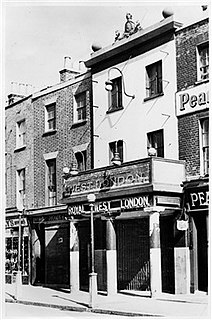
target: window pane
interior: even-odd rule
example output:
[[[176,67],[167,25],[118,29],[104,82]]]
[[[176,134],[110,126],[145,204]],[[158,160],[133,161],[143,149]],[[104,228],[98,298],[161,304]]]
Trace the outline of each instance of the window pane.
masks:
[[[25,131],[25,121],[21,121],[23,122],[20,122],[19,128],[19,132],[22,133],[26,132]]]
[[[81,151],[83,152],[76,152],[75,155],[77,162],[79,172],[80,171],[86,170],[86,151]]]
[[[119,154],[119,156],[121,160],[122,163],[123,161],[123,140],[119,140],[117,141],[116,141],[109,143],[109,147],[110,155],[109,154],[110,160],[110,164],[111,162],[111,161],[115,154],[115,152],[118,152]]]
[[[208,174],[209,172],[209,147],[205,147],[204,149],[203,147],[203,153],[204,169],[204,174]]]
[[[56,128],[56,106],[57,105],[53,104],[46,107],[47,112],[47,116],[48,130],[51,130]]]
[[[147,134],[148,144],[148,148],[152,148],[151,147],[155,148],[157,153],[156,155],[159,157],[164,157],[164,143],[163,134],[163,130],[157,130],[159,131],[152,132]]]
[[[159,61],[155,63],[146,67],[146,87],[147,97],[151,97],[153,95],[157,94],[162,93],[162,63],[163,62]]]
[[[203,120],[202,120],[201,124],[202,132],[202,143],[203,163],[203,168],[204,174],[208,174],[209,172],[209,120],[208,118]]]
[[[47,183],[48,191],[48,205],[50,205],[51,206],[56,204],[56,160],[54,159],[52,160],[47,161],[48,173],[48,179]]]
[[[208,45],[206,46],[200,46],[198,50],[199,50],[199,60],[200,76],[202,80],[210,78],[209,77],[209,47]]]
[[[77,107],[77,120],[86,120],[86,92],[84,92],[79,94],[77,94],[79,95],[75,96],[75,99],[77,104],[76,109]]]
[[[118,109],[122,107],[122,78],[120,77],[112,80],[113,86],[112,90],[109,95],[109,110],[114,110]]]
[[[86,104],[86,93],[84,92],[80,94],[75,97],[77,104],[77,108],[84,107]]]
[[[25,143],[26,130],[25,125],[25,121],[25,120],[18,123],[17,124],[17,147],[20,147],[24,145]]]
[[[78,108],[77,110],[78,120],[85,120],[86,118],[86,107],[82,107],[84,108]]]
[[[17,201],[18,207],[22,207],[24,206],[25,192],[25,169],[24,169],[17,171],[18,175],[18,179],[17,183],[18,187],[18,197]]]

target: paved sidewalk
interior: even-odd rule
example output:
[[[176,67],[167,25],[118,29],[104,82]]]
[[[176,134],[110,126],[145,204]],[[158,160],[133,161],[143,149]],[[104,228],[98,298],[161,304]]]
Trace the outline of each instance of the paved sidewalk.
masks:
[[[119,293],[112,297],[102,294],[98,294],[96,304],[93,309],[88,308],[89,297],[89,293],[81,291],[76,294],[72,293],[68,290],[59,291],[59,290],[42,287],[27,285],[22,286],[22,292],[20,297],[17,302],[14,298],[15,289],[15,285],[5,284],[5,302],[16,302],[26,304],[38,305],[43,306],[68,310],[78,311],[80,312],[87,311],[99,313],[122,315],[129,316],[162,317],[180,319],[178,318],[203,319],[209,319],[208,296],[203,294],[183,295],[176,295],[162,294],[156,298],[145,297],[139,296],[137,292],[127,292]]]

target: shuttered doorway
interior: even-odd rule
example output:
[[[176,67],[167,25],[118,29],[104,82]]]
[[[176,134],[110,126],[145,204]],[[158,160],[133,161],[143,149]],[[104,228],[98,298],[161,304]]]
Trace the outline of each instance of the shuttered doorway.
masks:
[[[70,236],[69,235],[69,225],[63,224],[59,226],[50,226],[45,228],[45,284],[50,286],[54,286],[62,288],[69,288],[70,284],[70,260],[69,255],[70,257],[69,240]]]
[[[174,217],[172,216],[161,216],[160,219],[160,230],[161,252],[161,257],[162,279],[162,292],[174,294],[175,288],[175,284],[174,263]]]
[[[117,260],[118,272],[117,276],[118,280],[118,290],[131,290],[150,291],[150,266],[149,262],[150,258],[149,237],[149,217],[140,219],[128,220],[123,220],[117,221],[116,227],[117,241]]]

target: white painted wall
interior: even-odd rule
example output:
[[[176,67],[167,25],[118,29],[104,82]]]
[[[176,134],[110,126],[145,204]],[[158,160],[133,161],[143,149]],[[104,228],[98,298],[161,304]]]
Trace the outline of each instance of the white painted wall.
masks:
[[[175,115],[176,70],[176,64],[175,43],[173,39],[172,41],[160,46],[144,54],[123,63],[116,65],[124,73],[125,86],[127,94],[135,95],[135,99],[133,100],[123,94],[123,103],[124,109],[113,113],[107,114],[108,106],[108,93],[105,89],[105,82],[108,78],[108,69],[93,75],[93,80],[98,81],[93,83],[93,105],[99,107],[94,109],[94,134],[100,137],[94,137],[94,164],[95,168],[109,165],[109,142],[120,140],[124,140],[124,162],[147,157],[147,133],[153,131],[164,128],[164,148],[165,158],[172,159],[178,159],[178,148],[177,119]],[[163,89],[165,95],[145,102],[143,101],[146,96],[146,82],[145,77],[146,71],[145,67],[161,59],[162,60]],[[121,75],[117,70],[111,70],[110,75],[111,79]]]

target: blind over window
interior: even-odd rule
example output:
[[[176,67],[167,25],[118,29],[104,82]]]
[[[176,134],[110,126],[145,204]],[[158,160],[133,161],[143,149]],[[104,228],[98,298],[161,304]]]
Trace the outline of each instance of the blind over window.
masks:
[[[150,97],[157,94],[162,93],[162,61],[158,61],[158,62],[152,64],[146,67],[146,91],[147,97]]]

